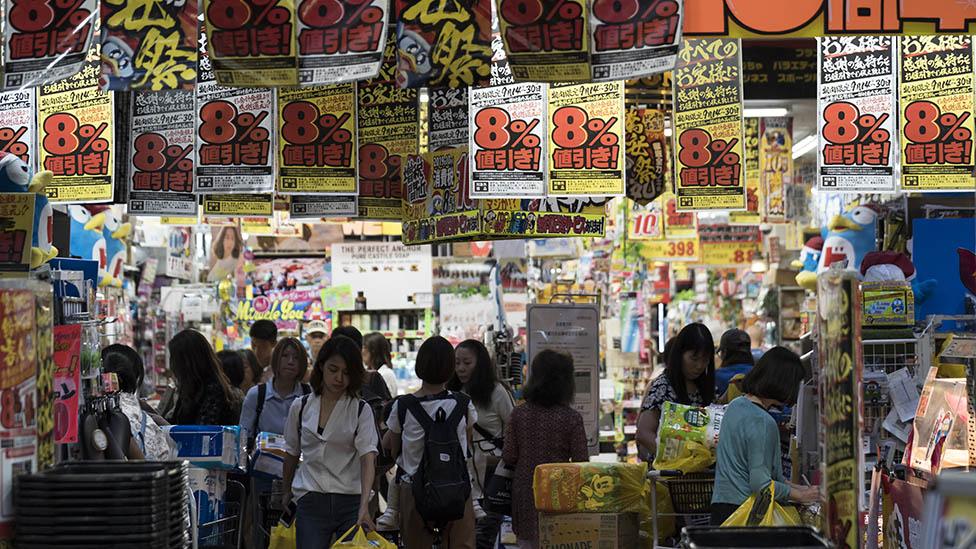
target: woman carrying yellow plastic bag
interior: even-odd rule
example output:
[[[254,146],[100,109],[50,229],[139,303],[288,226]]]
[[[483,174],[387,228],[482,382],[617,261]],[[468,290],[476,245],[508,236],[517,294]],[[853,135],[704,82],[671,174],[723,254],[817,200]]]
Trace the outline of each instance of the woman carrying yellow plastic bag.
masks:
[[[342,536],[332,545],[332,549],[396,549],[396,545],[384,538],[374,531],[367,531],[360,526],[354,526]]]
[[[802,525],[798,511],[792,505],[783,506],[775,501],[775,483],[770,483],[768,487],[758,494],[750,497],[721,525],[722,527],[739,526],[759,526],[763,527],[796,526]]]

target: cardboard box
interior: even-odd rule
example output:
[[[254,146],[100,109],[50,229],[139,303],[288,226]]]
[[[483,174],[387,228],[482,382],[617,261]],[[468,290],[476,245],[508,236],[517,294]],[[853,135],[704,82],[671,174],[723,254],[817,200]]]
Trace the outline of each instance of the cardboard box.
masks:
[[[177,444],[178,457],[187,460],[194,466],[209,469],[236,470],[242,469],[246,463],[244,448],[241,443],[240,426],[211,426],[189,425],[176,425],[163,428]]]
[[[892,327],[913,325],[915,320],[913,290],[908,282],[865,282],[861,284],[863,311],[862,325],[867,326]]]
[[[539,513],[539,549],[596,549],[613,548],[628,549],[638,547],[640,543],[639,518],[638,513],[569,513],[563,514]]]

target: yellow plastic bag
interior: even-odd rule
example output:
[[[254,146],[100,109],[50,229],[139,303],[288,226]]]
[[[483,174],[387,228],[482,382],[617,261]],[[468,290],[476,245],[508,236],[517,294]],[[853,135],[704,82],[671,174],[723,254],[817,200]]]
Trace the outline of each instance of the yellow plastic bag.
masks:
[[[357,525],[349,530],[337,539],[336,543],[332,545],[331,549],[396,549],[396,545],[387,540],[377,533],[373,531],[367,533],[361,526]],[[350,540],[350,534],[353,534]]]
[[[724,527],[737,526],[758,526],[767,527],[790,526],[798,526],[802,524],[798,511],[792,505],[783,506],[775,501],[775,483],[771,484],[759,494],[751,496],[720,526]]]
[[[717,445],[718,435],[725,410],[724,406],[695,407],[665,401],[661,410],[661,417],[657,435],[658,441],[657,450],[653,465],[656,470],[677,470],[687,474],[704,471],[715,462],[714,449]]]
[[[535,468],[533,480],[534,500],[538,511],[565,513],[583,512],[588,513],[616,513],[635,512],[644,515],[648,513],[648,484],[645,479],[647,471],[647,464],[581,462],[581,463],[542,464]]]
[[[272,530],[271,535],[269,549],[296,549],[296,531],[294,521],[289,527],[281,524],[276,525]]]

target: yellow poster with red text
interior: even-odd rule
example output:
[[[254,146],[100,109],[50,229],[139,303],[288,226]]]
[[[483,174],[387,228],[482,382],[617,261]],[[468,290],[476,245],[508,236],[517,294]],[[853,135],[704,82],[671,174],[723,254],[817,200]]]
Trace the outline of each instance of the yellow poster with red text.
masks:
[[[764,197],[762,190],[760,171],[760,139],[759,132],[760,120],[756,117],[746,117],[744,121],[744,170],[746,182],[747,202],[747,209],[743,211],[734,211],[729,213],[730,224],[753,225],[762,223],[762,208]]]

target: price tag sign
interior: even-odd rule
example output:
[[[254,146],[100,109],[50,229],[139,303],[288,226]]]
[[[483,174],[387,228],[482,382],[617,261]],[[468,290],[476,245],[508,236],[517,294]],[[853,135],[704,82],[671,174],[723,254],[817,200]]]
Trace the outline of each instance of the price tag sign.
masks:
[[[677,262],[675,261],[696,262],[700,259],[701,247],[698,239],[679,239],[677,240],[654,240],[643,242],[641,248],[641,255],[649,260],[656,261]]]
[[[755,259],[761,257],[761,251],[757,243],[743,242],[702,242],[701,249],[702,256],[701,263],[707,265],[749,265]]]

